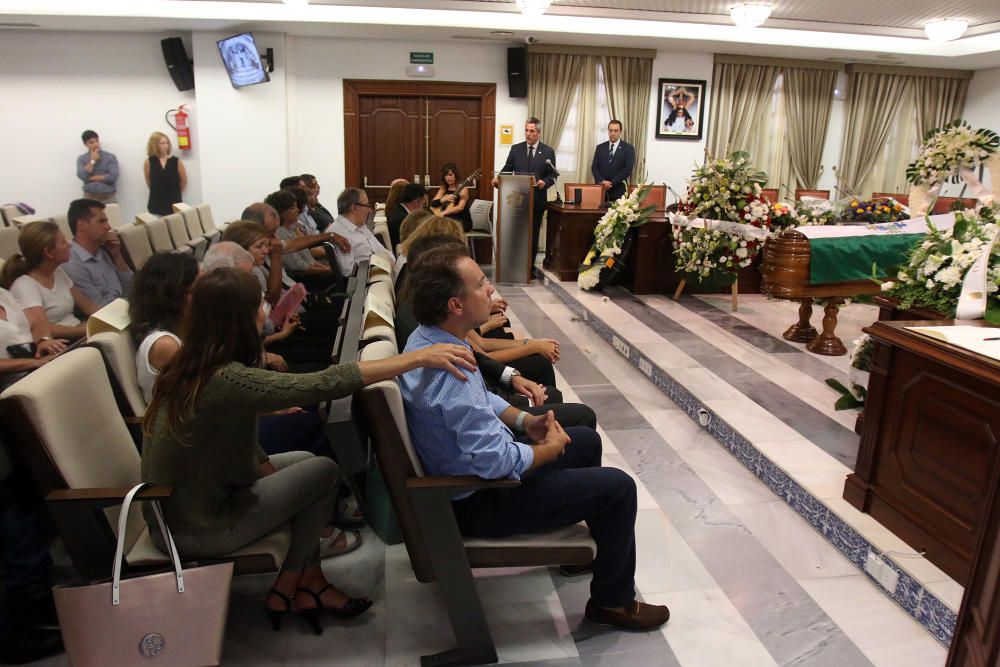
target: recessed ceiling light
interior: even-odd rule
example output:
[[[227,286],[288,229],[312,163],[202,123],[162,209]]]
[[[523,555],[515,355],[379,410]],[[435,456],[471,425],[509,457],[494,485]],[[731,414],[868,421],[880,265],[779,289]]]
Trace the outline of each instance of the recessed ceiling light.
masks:
[[[935,41],[951,41],[957,39],[962,36],[968,27],[968,21],[960,19],[942,19],[930,21],[924,27],[928,39]]]
[[[515,0],[515,3],[523,15],[541,15],[545,13],[551,4],[553,0]]]
[[[757,27],[764,23],[770,15],[771,9],[770,4],[752,3],[743,3],[730,8],[730,14],[732,19],[736,26],[742,28],[752,28]]]
[[[509,31],[497,30],[489,32],[489,34],[496,37],[513,37],[514,33]]]

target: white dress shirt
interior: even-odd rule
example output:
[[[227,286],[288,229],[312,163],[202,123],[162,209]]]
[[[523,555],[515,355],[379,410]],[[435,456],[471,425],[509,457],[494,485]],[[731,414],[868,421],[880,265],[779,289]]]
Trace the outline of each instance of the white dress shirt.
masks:
[[[395,258],[392,252],[384,247],[370,229],[364,224],[359,226],[342,216],[338,216],[328,231],[334,232],[346,238],[351,245],[351,250],[346,252],[335,246],[337,261],[343,275],[348,276],[353,274],[354,269],[358,262],[366,260],[374,253],[382,254],[394,262]]]

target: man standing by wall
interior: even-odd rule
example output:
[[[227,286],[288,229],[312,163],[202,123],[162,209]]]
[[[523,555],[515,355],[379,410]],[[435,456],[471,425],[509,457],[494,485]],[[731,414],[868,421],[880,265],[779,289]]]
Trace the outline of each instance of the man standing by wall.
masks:
[[[555,182],[557,175],[555,171],[556,158],[554,149],[540,142],[541,121],[535,117],[529,117],[525,125],[525,141],[517,144],[513,145],[501,172],[530,173],[535,175],[535,187],[532,223],[533,235],[531,259],[533,264],[538,251],[541,224],[547,201],[547,191]],[[493,186],[497,187],[498,179],[494,177]]]
[[[610,120],[608,127],[608,133],[609,141],[597,145],[592,162],[591,171],[596,183],[603,186],[606,201],[614,201],[621,197],[626,191],[626,181],[631,177],[635,160],[635,148],[621,139],[622,123],[618,120]]]
[[[82,133],[82,140],[88,151],[77,158],[77,175],[83,182],[83,197],[107,203],[115,202],[116,188],[116,183],[119,176],[119,169],[117,159],[114,155],[101,149],[99,135],[93,130],[87,130]]]

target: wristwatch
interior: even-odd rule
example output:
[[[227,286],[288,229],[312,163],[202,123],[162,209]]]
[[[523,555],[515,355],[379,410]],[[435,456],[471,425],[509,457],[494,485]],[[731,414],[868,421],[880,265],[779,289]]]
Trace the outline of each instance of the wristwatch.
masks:
[[[91,165],[95,165],[96,164],[96,160],[92,159],[89,161]]]

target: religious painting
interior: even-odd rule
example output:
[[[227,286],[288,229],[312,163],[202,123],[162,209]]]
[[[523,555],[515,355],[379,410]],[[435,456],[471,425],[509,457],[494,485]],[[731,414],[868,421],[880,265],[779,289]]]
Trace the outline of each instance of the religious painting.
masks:
[[[659,79],[658,86],[658,107],[656,137],[666,139],[683,139],[700,140],[703,135],[705,80]]]

